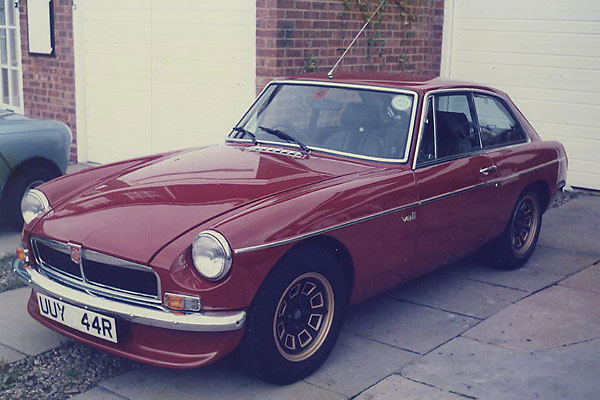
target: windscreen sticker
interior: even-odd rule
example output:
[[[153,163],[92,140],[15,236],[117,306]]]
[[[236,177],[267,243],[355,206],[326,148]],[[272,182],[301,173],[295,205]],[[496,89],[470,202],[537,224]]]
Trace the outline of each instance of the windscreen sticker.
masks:
[[[318,89],[314,94],[314,98],[316,99],[320,99],[324,98],[327,94],[328,90],[326,89]]]
[[[408,96],[401,95],[397,95],[392,98],[391,102],[391,106],[395,109],[399,111],[404,111],[411,107],[411,102]]]

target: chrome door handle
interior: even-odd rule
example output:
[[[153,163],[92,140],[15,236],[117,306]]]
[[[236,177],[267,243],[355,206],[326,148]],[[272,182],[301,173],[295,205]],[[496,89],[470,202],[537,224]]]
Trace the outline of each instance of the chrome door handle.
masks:
[[[496,165],[492,165],[492,166],[482,168],[478,171],[482,174],[487,176],[489,174],[497,171],[497,167]]]

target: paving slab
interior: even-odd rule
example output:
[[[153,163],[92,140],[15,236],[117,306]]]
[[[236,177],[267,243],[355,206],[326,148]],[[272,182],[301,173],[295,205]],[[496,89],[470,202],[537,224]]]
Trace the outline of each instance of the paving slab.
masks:
[[[57,333],[46,328],[29,316],[26,310],[26,305],[31,289],[27,288],[22,288],[0,293],[0,321],[2,321],[0,328],[0,344],[27,355],[36,355],[52,349],[69,340],[65,337]]]
[[[558,208],[548,210],[544,215],[543,224],[539,240],[540,244],[560,249],[563,249],[600,256],[600,196],[592,195],[581,195],[572,199],[564,205]]]
[[[538,245],[529,261],[521,269],[510,271],[496,270],[479,257],[473,256],[459,261],[444,268],[443,272],[473,280],[532,292],[537,291],[556,283],[569,275],[579,271],[598,261],[599,257],[588,254],[583,254],[572,251],[555,249],[550,247]]]
[[[477,318],[485,318],[497,312],[506,306],[526,296],[528,292],[476,281],[465,279],[459,276],[449,274],[442,271],[437,271],[411,282],[401,285],[390,294],[394,298],[407,301]]]
[[[109,390],[99,386],[89,391],[75,396],[70,398],[70,400],[129,400],[127,398],[110,391]]]
[[[175,370],[146,366],[103,382],[100,386],[112,392],[132,400],[197,399],[258,399],[262,400],[273,399],[305,399],[309,400],[324,399],[346,399],[346,397],[302,381],[287,386],[271,385],[263,382],[243,372],[236,366],[233,357],[206,367],[189,370]],[[82,396],[77,400],[91,400],[96,398]]]
[[[588,340],[600,337],[600,293],[598,293],[559,286],[553,286],[503,310],[466,332],[463,336],[483,342],[497,345],[506,348],[524,351],[536,351]]]
[[[600,293],[600,264],[590,267],[560,282],[560,285],[572,288],[591,291],[593,292]]]
[[[26,357],[26,355],[11,348],[4,345],[0,344],[0,365],[2,362],[7,363],[11,363]]]
[[[316,386],[351,397],[363,391],[366,387],[370,387],[387,376],[397,371],[419,356],[403,350],[350,334],[342,333],[331,355],[320,369],[309,377],[305,381]]]
[[[429,385],[410,380],[398,375],[391,375],[359,395],[355,400],[425,400],[464,400],[464,397],[448,392],[442,390]]]
[[[428,307],[405,302],[383,296],[356,307],[350,312],[343,329],[348,332],[390,345],[421,354],[425,354],[436,347],[462,333],[479,322],[480,320]]]
[[[400,371],[404,377],[431,385],[444,391],[457,393],[471,398],[491,400],[568,399],[597,399],[600,392],[600,339],[538,352],[526,352],[508,349],[461,337],[453,340],[404,368]]]

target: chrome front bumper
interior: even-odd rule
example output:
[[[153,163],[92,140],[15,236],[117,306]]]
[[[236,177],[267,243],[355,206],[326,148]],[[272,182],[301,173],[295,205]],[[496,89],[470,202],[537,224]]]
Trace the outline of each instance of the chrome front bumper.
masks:
[[[23,261],[15,260],[13,264],[13,269],[34,290],[70,304],[101,313],[111,314],[133,323],[183,331],[208,332],[217,332],[238,330],[243,327],[246,316],[246,311],[217,311],[182,314],[176,314],[166,309],[151,308],[119,302],[91,295],[62,285],[48,278],[26,265]]]

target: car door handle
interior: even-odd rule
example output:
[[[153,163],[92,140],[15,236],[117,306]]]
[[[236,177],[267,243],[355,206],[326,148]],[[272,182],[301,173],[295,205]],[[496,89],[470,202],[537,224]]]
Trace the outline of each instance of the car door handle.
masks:
[[[492,166],[482,168],[478,171],[482,174],[487,176],[489,174],[497,171],[497,167],[496,165],[492,165]]]

